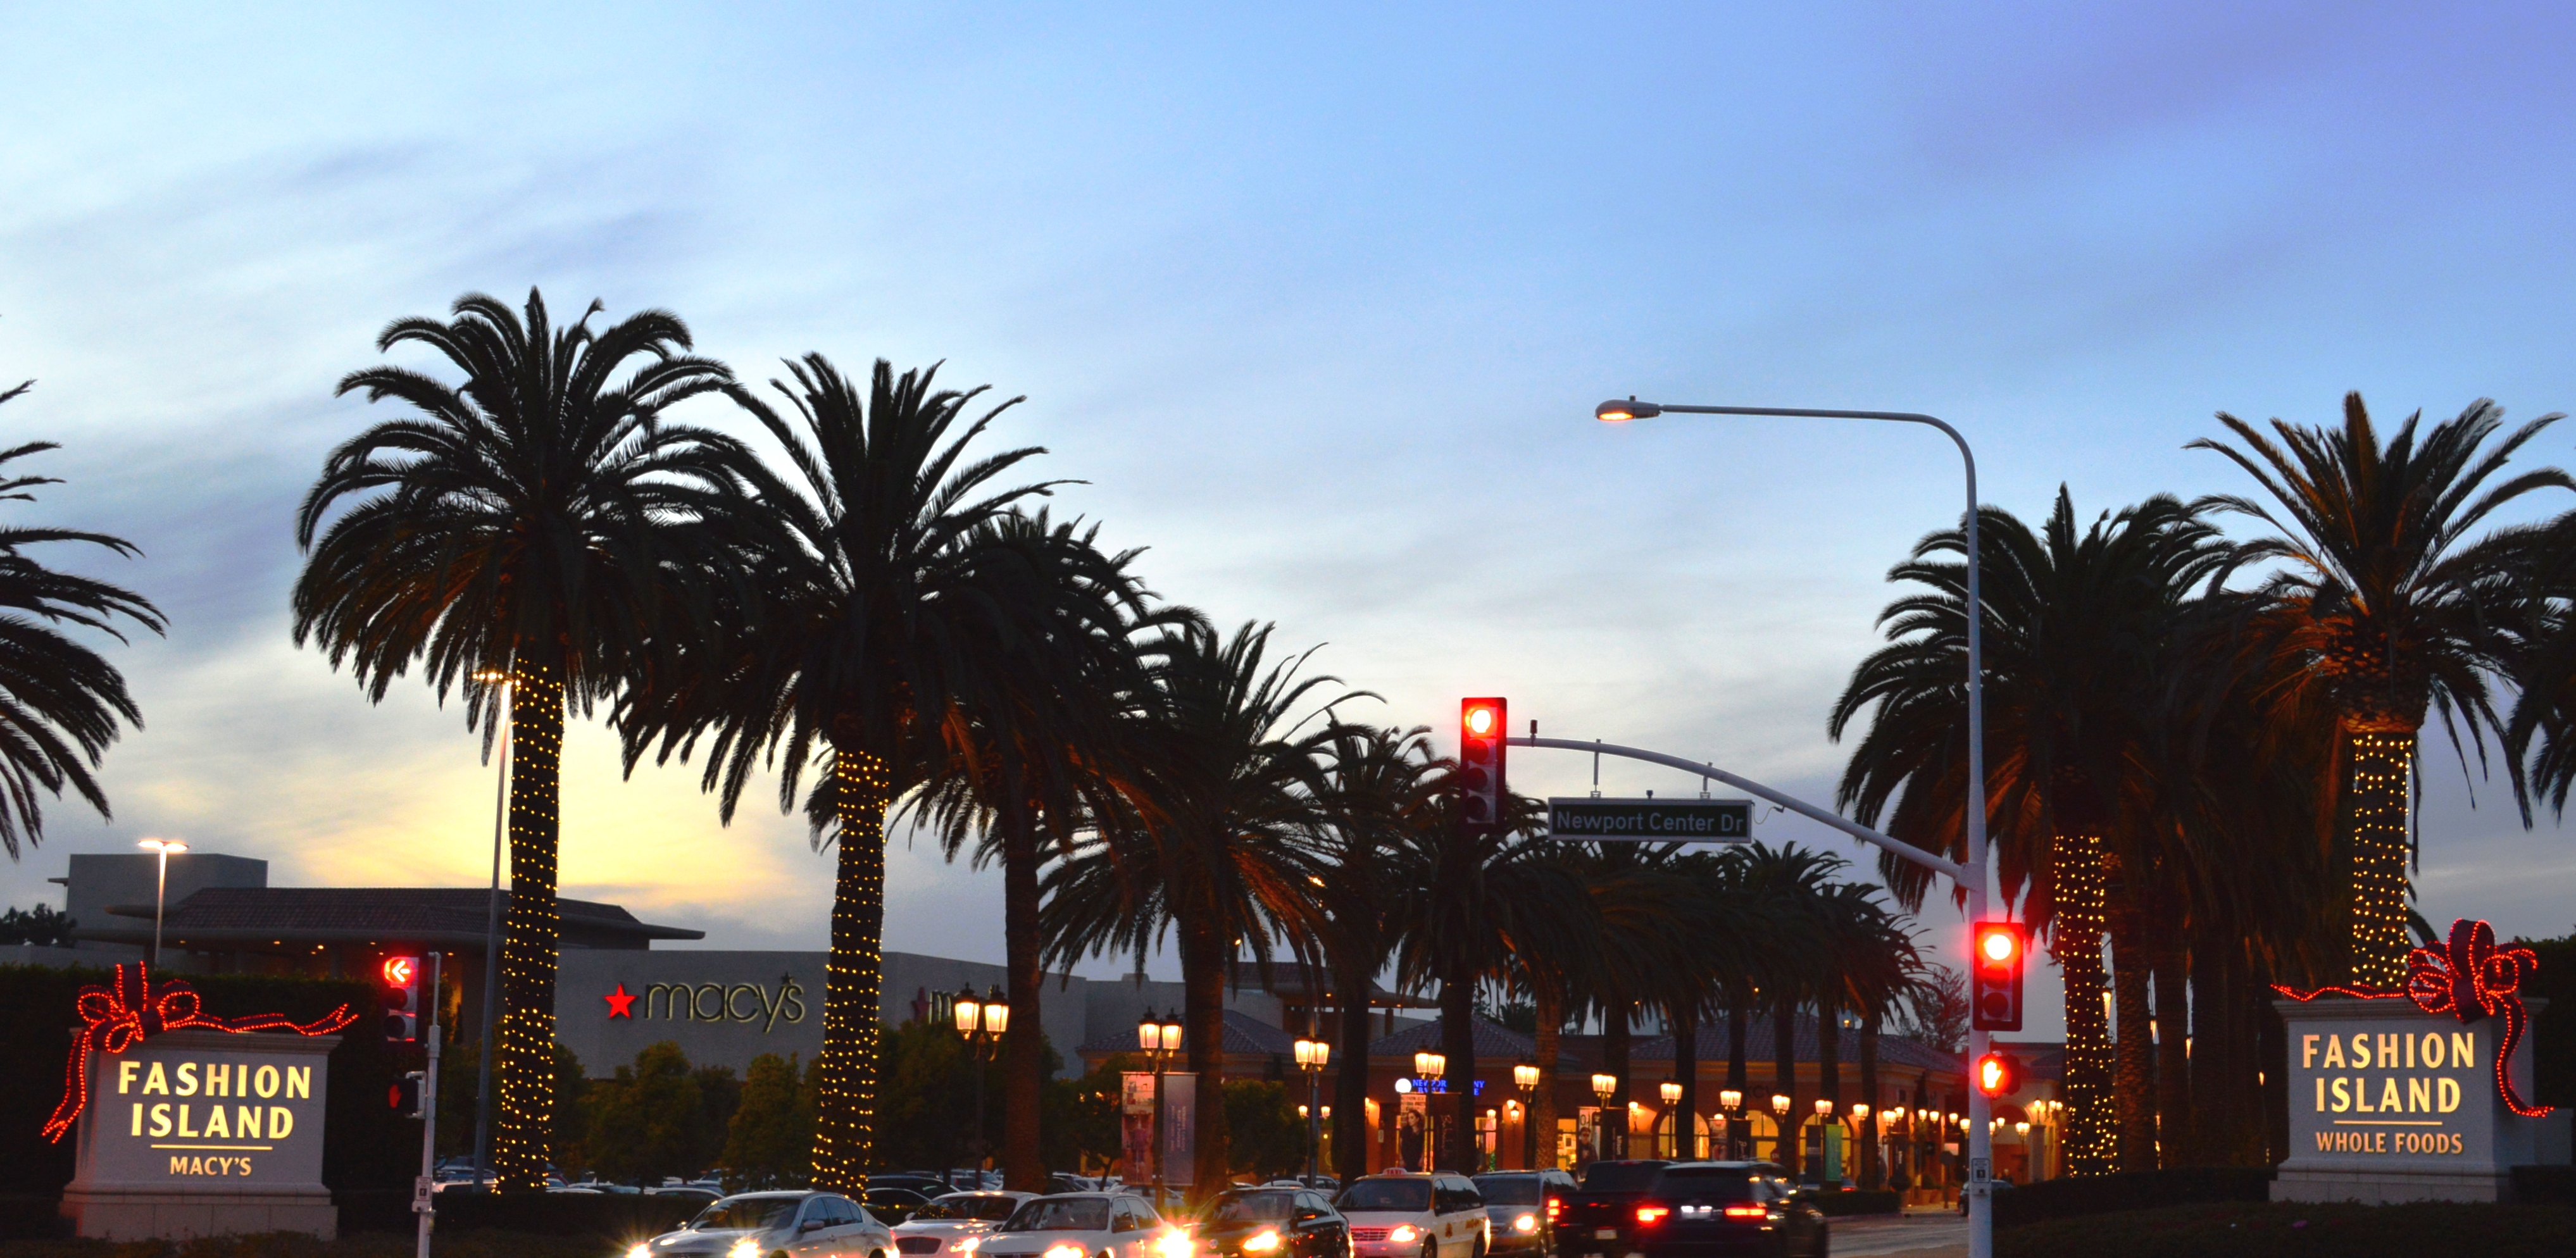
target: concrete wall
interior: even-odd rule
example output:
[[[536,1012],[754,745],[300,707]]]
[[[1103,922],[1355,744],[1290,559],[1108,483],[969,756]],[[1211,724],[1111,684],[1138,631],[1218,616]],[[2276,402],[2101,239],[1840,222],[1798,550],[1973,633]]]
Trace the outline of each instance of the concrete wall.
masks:
[[[114,927],[129,929],[149,925],[149,919],[114,918],[104,911],[108,905],[151,905],[155,902],[158,856],[151,853],[129,854],[71,854],[69,860],[64,912],[83,930]],[[208,887],[266,887],[267,861],[209,853],[190,852],[169,858],[166,903],[174,906],[201,889]]]

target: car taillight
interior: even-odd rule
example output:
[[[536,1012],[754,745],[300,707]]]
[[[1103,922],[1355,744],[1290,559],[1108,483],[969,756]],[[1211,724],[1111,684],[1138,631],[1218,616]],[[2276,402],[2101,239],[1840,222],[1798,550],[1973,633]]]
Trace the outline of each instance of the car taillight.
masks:
[[[1731,1218],[1761,1218],[1767,1215],[1766,1207],[1759,1205],[1730,1205],[1725,1208],[1725,1216]]]
[[[1557,1220],[1563,1206],[1562,1199],[1551,1197],[1546,1200],[1546,1210],[1548,1219],[1552,1224]]]
[[[1641,1225],[1651,1225],[1657,1223],[1670,1212],[1669,1207],[1658,1205],[1642,1205],[1635,1210],[1635,1217]]]

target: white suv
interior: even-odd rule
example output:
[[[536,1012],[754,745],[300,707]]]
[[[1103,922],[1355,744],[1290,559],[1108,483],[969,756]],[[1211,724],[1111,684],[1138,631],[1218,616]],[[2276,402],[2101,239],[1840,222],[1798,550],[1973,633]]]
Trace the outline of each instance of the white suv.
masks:
[[[1489,1222],[1481,1196],[1470,1179],[1442,1172],[1427,1174],[1387,1174],[1357,1178],[1336,1197],[1336,1206],[1349,1222],[1356,1258],[1484,1258],[1490,1243]]]

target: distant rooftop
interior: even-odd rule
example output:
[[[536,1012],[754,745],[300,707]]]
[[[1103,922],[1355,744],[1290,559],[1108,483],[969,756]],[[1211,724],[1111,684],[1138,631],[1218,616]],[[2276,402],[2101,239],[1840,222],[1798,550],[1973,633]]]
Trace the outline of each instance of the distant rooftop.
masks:
[[[396,942],[474,950],[485,941],[491,893],[482,888],[316,888],[206,887],[167,907],[162,931],[172,947],[267,943],[328,944]],[[601,949],[644,949],[654,940],[703,940],[704,931],[644,923],[619,905],[558,898],[562,947]],[[112,921],[83,924],[75,933],[78,938],[129,943],[148,942],[152,935],[153,904],[107,904]],[[504,891],[502,912],[506,915],[509,893]]]

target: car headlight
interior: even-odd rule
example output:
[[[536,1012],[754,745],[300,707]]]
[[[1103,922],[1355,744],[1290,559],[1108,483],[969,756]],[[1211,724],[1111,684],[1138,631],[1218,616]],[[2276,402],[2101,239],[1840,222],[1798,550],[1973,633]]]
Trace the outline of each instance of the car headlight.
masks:
[[[1242,1242],[1241,1249],[1247,1253],[1261,1253],[1276,1250],[1280,1244],[1280,1238],[1276,1230],[1264,1230],[1248,1237]]]
[[[650,1248],[648,1243],[639,1242],[631,1247],[627,1252],[625,1258],[650,1258]]]
[[[1407,1224],[1399,1224],[1390,1230],[1387,1236],[1388,1242],[1400,1244],[1412,1241],[1418,1238],[1420,1233],[1414,1226]]]
[[[747,1236],[736,1241],[728,1251],[728,1258],[759,1258],[759,1246],[757,1237]]]
[[[982,1237],[976,1236],[968,1236],[955,1242],[953,1247],[957,1252],[972,1253],[979,1249]]]
[[[1068,1243],[1059,1243],[1049,1247],[1044,1253],[1043,1258],[1085,1258],[1082,1247]]]
[[[1514,1231],[1520,1233],[1534,1233],[1538,1227],[1538,1221],[1535,1215],[1530,1213],[1524,1213],[1517,1216],[1513,1221],[1512,1226]]]
[[[1188,1233],[1176,1229],[1168,1231],[1156,1240],[1154,1248],[1159,1258],[1191,1258],[1194,1246]]]

